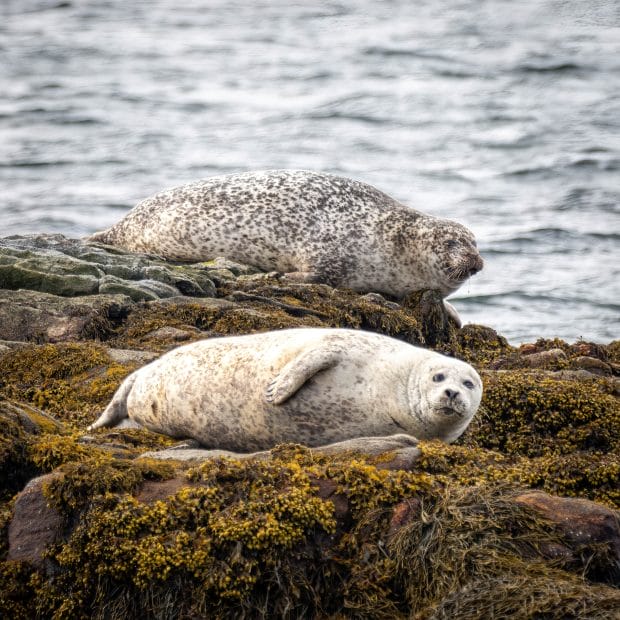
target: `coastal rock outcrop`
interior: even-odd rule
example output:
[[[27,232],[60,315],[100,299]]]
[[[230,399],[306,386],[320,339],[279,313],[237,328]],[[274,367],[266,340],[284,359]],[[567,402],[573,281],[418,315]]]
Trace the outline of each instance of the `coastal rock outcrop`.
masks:
[[[572,343],[544,339],[516,348],[488,326],[455,327],[433,290],[415,294],[402,305],[376,294],[361,295],[323,285],[299,284],[221,259],[196,265],[175,264],[52,235],[0,239],[0,613],[9,617],[298,617],[339,616],[401,618],[487,617],[610,618],[620,610],[620,389],[620,344]],[[463,359],[476,366],[486,385],[481,409],[465,434],[453,446],[434,442],[325,451],[287,444],[252,456],[211,452],[143,430],[118,428],[85,433],[127,374],[180,343],[208,337],[300,326],[336,326],[377,331]]]

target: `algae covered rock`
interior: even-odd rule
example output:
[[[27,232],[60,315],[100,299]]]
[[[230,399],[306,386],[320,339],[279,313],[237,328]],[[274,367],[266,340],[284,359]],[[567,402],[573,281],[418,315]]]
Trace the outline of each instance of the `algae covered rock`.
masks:
[[[30,449],[37,441],[41,435],[49,433],[55,436],[65,432],[64,426],[43,412],[27,405],[19,405],[0,398],[0,501],[9,499],[13,494],[23,488],[26,483],[40,471],[31,458]]]
[[[322,617],[342,614],[360,617],[435,617],[438,609],[458,610],[465,617],[508,617],[525,604],[533,616],[605,618],[620,604],[620,591],[610,585],[617,578],[618,513],[583,501],[563,500],[562,511],[551,509],[553,499],[539,493],[534,499],[502,484],[486,488],[436,484],[425,472],[380,470],[375,460],[347,455],[324,456],[290,445],[273,451],[265,460],[215,459],[185,470],[144,461],[106,460],[65,466],[56,473],[31,485],[17,500],[9,556],[0,573],[7,608],[28,608],[28,600],[35,601],[40,614],[66,617],[103,616],[113,602],[116,617]],[[22,524],[34,510],[47,511],[46,526],[35,528],[49,543],[45,553]],[[521,590],[499,605],[488,588],[518,582]],[[24,578],[19,560],[40,568]],[[574,605],[580,615],[569,614]],[[25,580],[20,590],[15,580]]]
[[[364,295],[319,284],[301,284],[221,259],[187,266],[50,234],[0,239],[0,450],[0,615],[8,617],[216,618],[225,617],[491,618],[611,618],[620,610],[618,509],[620,505],[620,343],[602,344],[545,339],[515,348],[489,326],[453,324],[435,291],[423,291],[400,304],[373,293]],[[466,360],[477,368],[486,384],[482,407],[470,427],[455,445],[427,442],[373,446],[347,445],[332,451],[285,445],[256,455],[210,453],[142,429],[117,428],[84,433],[128,374],[174,346],[196,339],[299,326],[345,327],[375,331]]]
[[[31,345],[10,350],[1,355],[2,375],[0,379],[0,394],[11,399],[28,402],[55,415],[66,422],[84,424],[108,402],[122,380],[142,363],[139,359],[127,360],[125,364],[114,361],[103,346],[90,343],[58,343],[56,344]]]

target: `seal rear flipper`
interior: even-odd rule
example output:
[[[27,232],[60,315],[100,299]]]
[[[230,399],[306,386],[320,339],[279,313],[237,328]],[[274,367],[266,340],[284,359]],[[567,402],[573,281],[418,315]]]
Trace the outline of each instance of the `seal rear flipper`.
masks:
[[[97,428],[114,426],[119,423],[128,418],[127,399],[130,392],[136,379],[136,372],[127,377],[115,393],[111,401],[98,419],[86,429],[90,431],[97,429]]]
[[[293,396],[305,383],[320,371],[334,367],[341,359],[342,354],[340,349],[324,345],[303,352],[284,366],[278,374],[269,384],[265,392],[265,400],[270,404],[280,405]]]

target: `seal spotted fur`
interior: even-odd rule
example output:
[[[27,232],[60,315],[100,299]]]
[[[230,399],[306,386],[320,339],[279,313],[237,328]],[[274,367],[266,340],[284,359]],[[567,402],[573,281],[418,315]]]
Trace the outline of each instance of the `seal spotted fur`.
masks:
[[[437,289],[445,297],[460,287],[465,280],[484,267],[473,234],[459,223],[425,214],[407,207],[368,184],[328,174],[306,171],[274,170],[214,177],[161,192],[139,203],[119,222],[107,230],[92,235],[88,240],[121,247],[130,251],[152,253],[176,261],[201,261],[221,256],[269,271],[285,273],[298,280],[321,282],[362,292],[379,292],[399,299],[416,290]]]
[[[420,439],[437,438],[447,442],[454,441],[466,428],[479,405],[482,393],[482,383],[476,371],[468,364],[379,334],[347,329],[302,328],[198,341],[173,350],[135,372],[122,383],[109,405],[90,429],[122,423],[126,418],[151,430],[175,437],[195,439],[207,448],[244,452],[268,449],[282,442],[297,442],[312,447],[363,437],[381,437],[404,434]]]

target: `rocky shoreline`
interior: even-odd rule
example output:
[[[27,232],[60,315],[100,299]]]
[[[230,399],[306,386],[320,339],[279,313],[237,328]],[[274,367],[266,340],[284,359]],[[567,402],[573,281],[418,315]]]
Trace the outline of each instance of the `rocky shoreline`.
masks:
[[[8,617],[99,618],[296,617],[451,618],[609,618],[620,613],[620,341],[604,344],[542,340],[516,348],[489,327],[472,325],[456,328],[433,290],[414,295],[401,305],[375,294],[361,295],[320,285],[296,284],[223,259],[186,266],[52,235],[0,238],[0,527],[0,612]],[[203,338],[301,326],[348,327],[379,332],[465,359],[477,368],[486,384],[482,407],[468,431],[453,446],[428,441],[371,455],[330,453],[289,445],[255,456],[205,454],[196,446],[138,430],[85,431],[126,375],[172,347]]]

